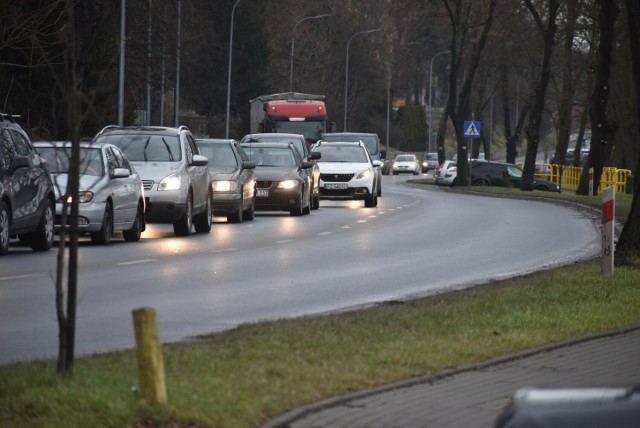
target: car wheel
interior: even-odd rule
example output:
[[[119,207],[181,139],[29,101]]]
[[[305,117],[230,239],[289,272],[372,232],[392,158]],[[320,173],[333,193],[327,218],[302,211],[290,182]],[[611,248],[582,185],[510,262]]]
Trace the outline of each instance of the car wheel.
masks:
[[[103,216],[101,228],[99,231],[90,233],[91,240],[94,244],[105,245],[110,243],[111,237],[113,233],[113,219],[111,207],[107,202]]]
[[[255,217],[255,197],[253,197],[250,206],[244,213],[244,218],[246,218],[246,220],[253,220]]]
[[[0,200],[0,255],[8,253],[10,242],[10,217],[8,208],[4,202]]]
[[[304,215],[307,215],[311,213],[311,209],[313,204],[313,197],[310,189],[309,193],[309,197],[307,198],[308,202],[306,207],[304,207],[302,212],[303,212]]]
[[[377,197],[381,197],[382,195],[381,182],[378,182],[377,193],[376,191]]]
[[[132,242],[139,241],[143,230],[144,220],[144,215],[142,206],[138,204],[138,208],[136,213],[136,217],[132,226],[131,229],[123,231],[123,236],[125,241]]]
[[[227,221],[230,223],[242,223],[243,219],[243,213],[242,209],[243,203],[242,200],[239,205],[238,210],[234,213],[228,216],[227,217]]]
[[[315,195],[314,197],[313,195],[313,202],[312,209],[316,210],[319,209],[320,205],[320,199],[319,195]]]
[[[53,246],[55,232],[54,227],[54,221],[55,219],[53,203],[47,199],[41,220],[35,232],[27,234],[26,242],[30,245],[33,250],[38,251],[47,251]]]
[[[173,223],[173,227],[175,235],[180,236],[187,236],[191,234],[192,222],[192,215],[193,205],[192,196],[190,193],[187,197],[185,213],[183,215],[179,220]]]
[[[301,191],[298,202],[291,208],[290,213],[291,216],[301,216],[303,213],[303,191]]]
[[[377,196],[374,192],[374,194],[372,194],[365,199],[365,207],[370,208],[376,207],[377,205]]]
[[[213,214],[212,209],[212,195],[208,194],[206,198],[206,207],[204,212],[199,214],[195,216],[194,223],[195,228],[196,232],[201,233],[209,233],[211,229],[212,225],[212,218]]]

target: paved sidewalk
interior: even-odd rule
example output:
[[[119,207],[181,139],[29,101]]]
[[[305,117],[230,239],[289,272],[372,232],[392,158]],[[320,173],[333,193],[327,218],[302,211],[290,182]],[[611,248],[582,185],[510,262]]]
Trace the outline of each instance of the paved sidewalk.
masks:
[[[421,427],[454,428],[492,427],[498,415],[516,391],[522,387],[612,387],[640,385],[640,324],[628,328],[574,339],[566,342],[546,346],[472,365],[444,371],[434,374],[325,400],[307,405],[268,421],[263,428],[284,427],[296,428],[347,427],[377,428],[382,427]]]

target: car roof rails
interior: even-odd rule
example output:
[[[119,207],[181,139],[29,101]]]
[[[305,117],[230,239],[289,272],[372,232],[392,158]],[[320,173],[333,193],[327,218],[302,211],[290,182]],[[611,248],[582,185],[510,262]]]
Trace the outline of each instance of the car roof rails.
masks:
[[[99,135],[103,133],[105,131],[109,129],[121,128],[117,125],[113,124],[112,125],[108,125],[102,128],[102,130],[97,134]]]
[[[178,128],[179,131],[186,131],[190,132],[190,129],[185,125],[180,125]]]
[[[19,118],[21,117],[20,115],[16,115],[9,113],[0,112],[0,120],[4,121],[8,121],[14,123],[15,123],[15,118]]]

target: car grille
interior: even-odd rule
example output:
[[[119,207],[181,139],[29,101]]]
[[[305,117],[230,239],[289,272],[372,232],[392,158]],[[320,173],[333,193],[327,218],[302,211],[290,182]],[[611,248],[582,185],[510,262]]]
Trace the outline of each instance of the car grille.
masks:
[[[325,182],[348,182],[353,178],[355,174],[320,174],[320,179]]]
[[[144,190],[151,190],[154,183],[153,180],[144,180],[142,181]]]
[[[273,182],[271,181],[256,181],[256,187],[262,189],[267,189],[271,188]]]

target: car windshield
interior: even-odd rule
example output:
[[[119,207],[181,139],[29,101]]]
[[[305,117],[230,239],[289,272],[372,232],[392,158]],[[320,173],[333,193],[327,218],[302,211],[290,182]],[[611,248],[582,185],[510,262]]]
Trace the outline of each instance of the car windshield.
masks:
[[[47,160],[51,173],[68,173],[71,156],[71,147],[64,148],[60,147],[38,147],[37,151],[40,156]],[[100,176],[104,175],[104,171],[102,159],[102,154],[100,150],[96,148],[80,148],[80,158],[79,173],[82,175],[89,175]]]
[[[306,144],[306,142],[300,138],[293,138],[277,136],[262,136],[258,138],[251,136],[242,142],[253,143],[267,142],[278,143],[292,143],[297,150],[301,157],[304,157],[304,149],[303,144]]]
[[[368,163],[368,158],[366,153],[361,146],[349,146],[349,147],[327,144],[329,145],[319,145],[313,150],[322,154],[322,156],[319,162],[343,162],[364,163]]]
[[[410,162],[415,161],[415,158],[413,156],[407,155],[400,155],[396,157],[396,161],[403,162]]]
[[[237,166],[237,163],[235,155],[230,145],[226,144],[198,144],[199,149],[201,154],[205,156],[209,159],[209,165],[218,166]]]
[[[338,142],[342,141],[347,142],[356,142],[360,141],[364,143],[366,148],[372,156],[378,154],[378,140],[376,136],[370,135],[353,135],[338,134],[334,135],[325,135],[323,138],[324,141],[334,142]]]
[[[433,160],[437,161],[438,159],[438,157],[436,153],[428,153],[425,158],[427,160]]]
[[[177,162],[181,161],[181,157],[180,142],[178,136],[160,135],[128,134],[108,134],[98,137],[97,142],[108,142],[119,147],[121,150],[130,161],[141,161],[146,162],[150,161],[163,162]]]
[[[256,166],[273,167],[292,167],[296,166],[294,154],[290,149],[284,148],[265,148],[257,146],[246,146],[244,149],[249,159],[255,162]]]

